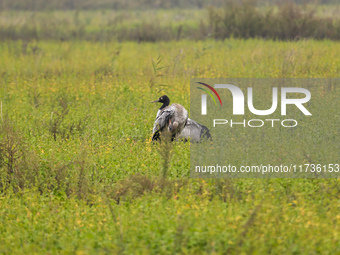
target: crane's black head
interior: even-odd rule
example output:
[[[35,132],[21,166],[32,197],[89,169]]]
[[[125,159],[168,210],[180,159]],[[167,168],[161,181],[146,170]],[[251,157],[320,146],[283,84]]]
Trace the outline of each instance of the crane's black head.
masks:
[[[162,107],[159,109],[162,109],[167,106],[169,105],[170,101],[169,97],[166,95],[161,96],[158,100],[157,100],[150,102],[153,103],[158,102],[163,103]]]

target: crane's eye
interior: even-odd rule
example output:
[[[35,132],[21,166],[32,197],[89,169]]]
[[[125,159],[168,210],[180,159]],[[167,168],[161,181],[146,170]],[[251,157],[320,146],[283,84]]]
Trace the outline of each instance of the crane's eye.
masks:
[[[163,100],[162,96],[160,99],[161,100]]]

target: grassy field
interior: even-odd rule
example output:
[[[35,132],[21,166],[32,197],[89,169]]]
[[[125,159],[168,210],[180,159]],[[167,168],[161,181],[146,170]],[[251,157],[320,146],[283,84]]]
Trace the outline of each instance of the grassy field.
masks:
[[[173,102],[179,103],[189,109],[189,78],[249,77],[338,77],[340,73],[340,42],[304,40],[293,42],[230,39],[222,41],[186,41],[157,43],[112,42],[108,43],[76,41],[65,42],[47,41],[16,42],[10,41],[0,43],[0,99],[1,103],[0,138],[0,254],[54,254],[58,253],[95,254],[175,254],[340,254],[340,179],[223,179],[189,179],[189,143],[173,143],[170,164],[160,152],[161,145],[150,143],[153,123],[158,106],[149,102],[166,93]],[[156,59],[160,57],[161,61],[157,66]]]

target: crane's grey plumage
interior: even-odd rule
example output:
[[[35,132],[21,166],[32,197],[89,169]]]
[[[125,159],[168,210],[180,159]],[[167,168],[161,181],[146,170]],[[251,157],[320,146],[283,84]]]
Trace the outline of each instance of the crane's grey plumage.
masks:
[[[203,139],[212,139],[209,129],[206,126],[202,125],[195,121],[189,118],[188,118],[187,122],[184,128],[178,137],[180,139],[189,140],[193,142],[200,142],[202,138]]]
[[[153,129],[153,134],[152,141],[160,139],[160,133],[166,130],[170,132],[172,139],[176,138],[180,134],[184,127],[187,121],[188,117],[188,113],[185,108],[181,105],[175,103],[169,106],[170,100],[166,95],[164,95],[151,103],[159,102],[164,104],[159,108],[157,113],[156,118]]]

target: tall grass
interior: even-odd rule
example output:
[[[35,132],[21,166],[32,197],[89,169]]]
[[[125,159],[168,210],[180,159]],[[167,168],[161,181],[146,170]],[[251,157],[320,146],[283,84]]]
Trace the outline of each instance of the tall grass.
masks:
[[[142,1],[132,0],[127,1],[119,0],[99,0],[95,1],[85,0],[51,0],[47,1],[39,0],[1,0],[0,5],[1,9],[22,10],[33,10],[35,11],[59,9],[67,10],[72,9],[78,10],[99,9],[137,9],[155,9],[160,8],[164,9],[173,8],[201,8],[208,5],[220,7],[224,4],[225,0],[214,0],[204,1],[200,0],[180,1],[152,0],[146,0]],[[257,2],[261,4],[276,4],[282,2],[282,0],[277,0],[273,1],[269,0],[258,0]],[[291,0],[298,4],[315,3],[315,0]],[[324,4],[337,4],[337,0],[320,0],[319,3]]]
[[[301,6],[288,1],[276,6],[269,6],[257,5],[252,1],[235,2],[230,0],[221,7],[217,8],[211,6],[204,9],[192,10],[160,10],[130,11],[79,11],[21,12],[4,11],[0,13],[0,40],[22,40],[27,43],[33,41],[46,39],[63,41],[78,40],[101,41],[132,41],[143,42],[176,41],[185,39],[200,40],[206,40],[207,38],[222,39],[233,37],[240,38],[260,38],[280,40],[292,40],[309,38],[338,40],[340,36],[339,8],[332,6],[307,5]],[[38,53],[39,48],[24,47],[22,51]]]

